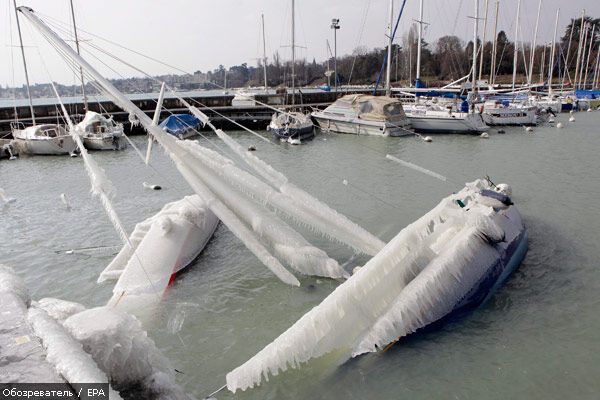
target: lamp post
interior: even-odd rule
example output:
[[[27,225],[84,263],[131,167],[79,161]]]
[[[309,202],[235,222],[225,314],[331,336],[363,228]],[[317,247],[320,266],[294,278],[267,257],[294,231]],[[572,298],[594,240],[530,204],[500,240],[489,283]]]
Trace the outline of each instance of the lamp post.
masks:
[[[339,20],[340,19],[333,18],[332,21],[331,25],[331,29],[333,29],[334,35],[334,80],[335,92],[337,93],[338,78],[337,77],[337,30],[340,29]]]

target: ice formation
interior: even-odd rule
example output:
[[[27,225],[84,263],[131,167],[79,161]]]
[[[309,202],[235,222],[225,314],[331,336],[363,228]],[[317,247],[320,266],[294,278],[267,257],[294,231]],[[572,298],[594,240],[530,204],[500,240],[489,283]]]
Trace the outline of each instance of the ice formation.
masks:
[[[166,151],[190,186],[199,194],[209,207],[223,222],[275,275],[288,284],[299,285],[299,281],[268,251],[259,238],[249,227],[255,228],[255,223],[264,221],[265,210],[260,210],[259,218],[255,218],[249,223],[248,219],[244,222],[237,213],[239,209],[237,204],[226,205],[223,197],[214,191],[222,187],[221,193],[227,190],[234,192],[223,180],[204,168],[193,168],[195,156],[177,143],[178,141],[153,124],[151,119],[120,92],[105,78],[39,19],[32,10],[24,7],[19,9],[34,26],[42,32],[45,38],[88,72],[114,103],[129,113],[131,122],[140,122],[148,132]],[[365,236],[369,254],[373,254],[383,246],[381,241],[333,211],[304,192],[287,183],[287,179],[257,158],[252,156],[220,131],[214,130],[231,147],[262,176],[271,184],[276,183],[282,193],[286,193],[308,210],[316,209],[318,213],[324,213],[322,217],[331,223],[336,223],[350,229],[349,234],[357,236]],[[284,238],[283,242],[274,242],[272,238],[267,238],[276,253],[294,267],[305,269],[301,264],[308,265],[318,259],[321,264],[315,268],[322,270],[335,270],[337,263],[333,263],[319,251],[311,246],[294,247],[296,243],[296,238]],[[289,258],[297,251],[304,252],[304,256]],[[283,223],[278,223],[277,231],[284,231]],[[190,108],[193,113],[200,114],[198,109]],[[206,120],[205,116],[200,115],[199,119]],[[145,160],[145,156],[140,153],[141,160]],[[277,217],[272,217],[269,221],[275,221]]]
[[[77,383],[108,383],[108,379],[105,373],[100,370],[90,355],[84,351],[81,344],[72,337],[60,324],[47,314],[44,310],[33,307],[28,311],[28,320],[37,336],[41,339],[44,347],[47,353],[47,359],[68,382]],[[109,387],[109,397],[112,399],[121,399],[120,394]]]
[[[81,312],[70,317],[63,324],[75,339],[80,342],[85,350],[97,364],[107,375],[111,383],[117,388],[121,389],[140,383],[143,389],[140,398],[183,399],[188,398],[175,381],[174,370],[167,359],[160,352],[154,343],[147,335],[136,318],[126,313],[106,307],[100,307]]]
[[[45,311],[49,316],[58,321],[62,323],[66,319],[72,315],[84,311],[85,307],[81,304],[60,299],[52,298],[43,298],[36,303],[36,307],[40,309]]]
[[[17,296],[23,303],[27,307],[29,307],[31,300],[29,293],[23,282],[15,273],[13,269],[7,266],[0,264],[0,292],[10,292]]]
[[[444,316],[456,306],[500,257],[499,249],[518,236],[524,229],[517,211],[497,200],[481,196],[478,191],[492,188],[486,181],[479,180],[469,184],[463,190],[442,200],[438,206],[404,229],[375,256],[317,306],[303,316],[290,328],[248,361],[227,375],[227,386],[231,391],[244,390],[260,383],[262,378],[323,355],[334,350],[344,351],[350,357],[366,352],[373,351]],[[503,210],[503,215],[496,211]]]
[[[218,224],[218,219],[208,208],[198,195],[192,195],[166,205],[157,214],[136,225],[129,239],[131,246],[125,245],[109,265],[100,275],[99,282],[109,279],[119,279],[113,290],[114,295],[108,303],[113,306],[118,306],[133,311],[159,301],[176,273],[187,266],[198,256],[212,236]]]

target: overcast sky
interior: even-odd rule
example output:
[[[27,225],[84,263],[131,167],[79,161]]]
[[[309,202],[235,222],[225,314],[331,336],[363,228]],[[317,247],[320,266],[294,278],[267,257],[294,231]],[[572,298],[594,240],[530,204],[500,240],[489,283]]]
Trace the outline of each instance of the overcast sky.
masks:
[[[284,46],[290,42],[290,0],[74,0],[77,24],[80,29],[90,32],[189,71],[214,69],[220,64],[230,66],[246,62],[253,66],[262,52],[260,33],[260,14],[265,14],[268,58],[277,50],[285,60],[290,57],[290,49]],[[385,45],[385,31],[388,18],[389,0],[296,0],[296,32],[297,44],[306,48],[298,50],[299,56],[320,61],[327,57],[326,39],[333,40],[330,24],[332,18],[339,18],[341,27],[338,33],[338,55],[350,53],[356,46],[381,47]],[[425,39],[432,44],[440,36],[453,34],[469,41],[473,35],[473,22],[467,17],[474,15],[474,0],[425,0],[424,20],[430,23],[426,30]],[[76,82],[74,75],[35,31],[28,21],[20,17],[32,82],[42,83],[51,79],[67,84]],[[0,85],[22,84],[24,80],[19,49],[14,47],[18,42],[11,0],[0,0]],[[559,37],[570,19],[581,15],[581,9],[585,8],[589,16],[600,17],[600,0],[543,0],[537,43],[551,41],[556,9],[562,5],[559,26]],[[43,18],[49,21],[57,20],[70,24],[69,0],[17,0],[17,4],[30,6]],[[112,52],[154,75],[175,72],[166,67],[124,51],[80,31],[80,37],[91,39],[91,43]],[[517,0],[500,0],[499,29],[507,31],[509,38],[513,41]],[[522,0],[522,39],[529,42],[533,36],[538,0]],[[128,76],[140,76],[136,72],[104,57],[103,59],[114,71],[90,58],[102,73],[109,77]],[[406,31],[413,20],[418,18],[419,0],[407,0],[399,30],[400,34]],[[491,35],[495,0],[489,0],[488,39]],[[480,0],[481,17],[483,17],[485,0]],[[403,0],[395,0],[396,14]]]

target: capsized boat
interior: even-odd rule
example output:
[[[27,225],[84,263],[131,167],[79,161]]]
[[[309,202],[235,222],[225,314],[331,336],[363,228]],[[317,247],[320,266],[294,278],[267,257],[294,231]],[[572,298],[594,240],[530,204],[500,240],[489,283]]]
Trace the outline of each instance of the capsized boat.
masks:
[[[77,147],[73,138],[66,130],[63,126],[56,124],[45,124],[26,127],[20,123],[15,124],[11,124],[13,139],[14,137],[13,145],[17,147],[18,152],[31,155],[73,155]]]
[[[386,96],[375,96],[362,94],[344,95],[322,111],[315,111],[311,114],[321,128],[339,133],[360,134],[383,136],[400,136],[412,134],[409,128],[410,123],[405,114],[402,104],[399,100]]]
[[[82,136],[83,145],[90,150],[120,150],[126,148],[126,143],[124,136],[123,125],[115,122],[112,118],[107,118],[100,114],[92,111],[87,111],[83,120],[77,125]]]
[[[300,142],[311,139],[315,136],[314,131],[314,125],[309,115],[304,114],[300,112],[295,112],[291,112],[279,113],[273,114],[271,121],[268,128],[272,132],[273,136],[283,141],[300,141]]]
[[[131,310],[158,302],[174,279],[176,274],[190,264],[202,251],[216,230],[219,220],[197,194],[165,205],[160,212],[137,225],[129,237],[129,241],[100,275],[98,282],[103,282],[110,279],[118,279],[113,290],[113,295],[107,305]]]
[[[198,135],[197,129],[201,122],[199,119],[192,115],[188,114],[173,114],[163,120],[159,126],[168,133],[182,140]]]
[[[488,180],[481,179],[467,184],[464,189],[443,199],[435,208],[404,229],[363,267],[276,339],[244,364],[227,374],[227,387],[234,392],[239,389],[245,390],[259,384],[263,378],[333,351],[345,352],[349,357],[379,350],[400,338],[426,327],[461,315],[484,303],[502,284],[523,259],[528,247],[528,233],[512,200],[510,186],[503,184],[495,186]]]

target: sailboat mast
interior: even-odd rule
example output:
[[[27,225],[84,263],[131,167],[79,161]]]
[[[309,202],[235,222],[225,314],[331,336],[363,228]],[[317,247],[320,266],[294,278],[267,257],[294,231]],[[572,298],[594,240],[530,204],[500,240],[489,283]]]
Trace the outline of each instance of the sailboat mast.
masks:
[[[553,38],[552,45],[550,60],[549,70],[548,74],[548,78],[549,96],[553,95],[552,94],[552,84],[554,65],[556,42],[556,40],[557,30],[560,12],[560,8],[558,9],[557,9],[555,22]]]
[[[267,64],[266,49],[265,28],[264,18],[264,14],[261,14],[262,28],[263,50],[263,61],[264,83],[264,87],[266,93],[267,91],[268,86],[267,81]]]
[[[489,0],[485,0],[485,5],[484,24],[482,37],[481,52],[480,56],[479,73],[479,79],[481,82],[483,69],[484,49],[486,36],[487,28],[488,12]]]
[[[530,61],[528,79],[528,86],[530,86],[532,82],[533,76],[533,67],[536,47],[536,43],[539,23],[540,12],[541,10],[542,0],[539,0],[538,8],[535,27],[534,32],[532,47],[530,53]]]
[[[292,86],[292,105],[295,105],[295,0],[291,0],[291,6],[292,4],[291,11],[292,15],[291,16],[291,38],[292,60],[291,72]]]
[[[514,93],[515,88],[518,59],[518,30],[520,22],[520,16],[521,0],[518,0],[517,7],[517,12],[515,26],[515,38],[514,43],[513,66],[512,89]]]
[[[589,46],[587,54],[587,57],[585,69],[585,75],[583,81],[583,89],[585,89],[587,82],[589,66],[590,56],[593,49],[595,30],[596,25],[593,25],[590,40]],[[583,75],[583,70],[582,73]]]
[[[27,88],[27,92],[32,122],[33,125],[36,125],[36,123],[34,111],[30,89],[30,85],[27,66],[22,37],[19,19],[19,15],[17,9],[16,0],[13,0],[13,4],[15,9],[16,20],[19,39],[22,56],[24,70]]]
[[[70,0],[70,5],[73,23],[75,41],[77,53],[80,55],[80,49],[78,37],[75,17],[73,4],[73,0]],[[84,105],[84,109],[87,113],[88,109],[88,105],[87,98],[85,91],[85,85],[84,78],[83,69],[84,68],[80,67],[80,72],[81,86]]]
[[[587,41],[589,28],[589,24],[586,22],[584,22],[584,36],[582,48],[581,59],[581,64],[578,77],[577,86],[579,88],[581,88],[582,79],[584,74],[584,66],[586,57]]]
[[[389,0],[389,23],[387,31],[388,33],[388,40],[387,59],[386,82],[385,90],[386,92],[386,96],[391,96],[391,67],[392,47],[393,37],[392,39],[393,11],[393,0]]]
[[[420,0],[420,8],[419,19],[418,24],[419,22],[418,39],[417,50],[416,73],[416,77],[415,86],[420,86],[420,80],[421,58],[422,36],[423,30],[422,25],[423,27],[423,6],[424,0]]]
[[[492,59],[490,69],[490,83],[493,85],[495,82],[495,76],[497,44],[497,28],[499,8],[499,0],[496,0],[496,7],[494,25],[494,30],[492,54]]]
[[[581,57],[582,41],[583,37],[584,23],[585,9],[583,9],[581,18],[580,27],[578,46],[577,56],[576,61],[576,66],[575,75],[574,77],[573,84],[576,88],[578,80],[579,70],[580,61]]]
[[[475,0],[475,9],[474,28],[473,49],[472,72],[472,89],[475,93],[477,90],[477,81],[476,83],[477,75],[476,67],[477,63],[477,40],[478,30],[479,8],[479,0]]]

